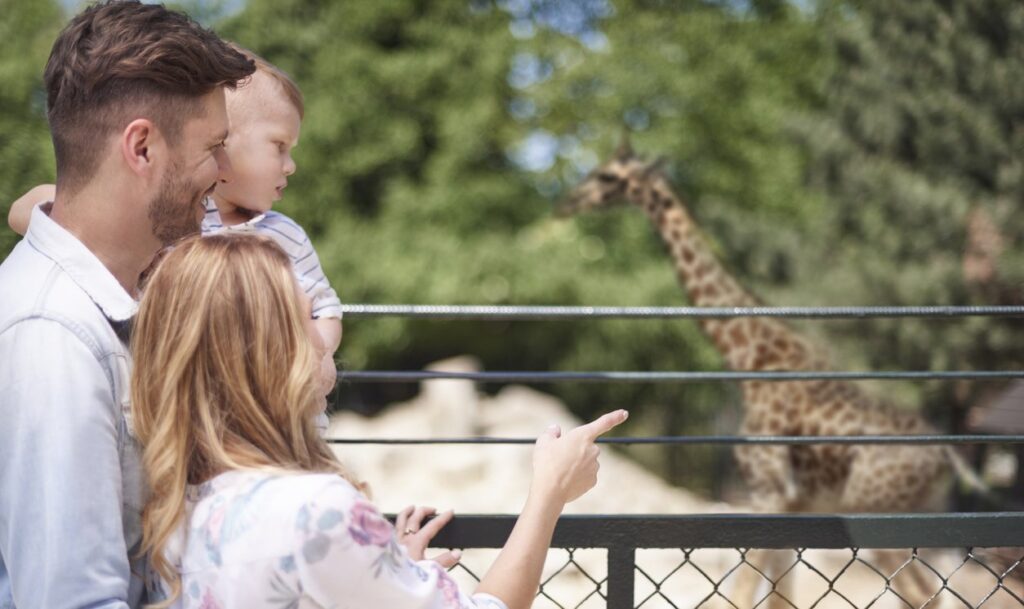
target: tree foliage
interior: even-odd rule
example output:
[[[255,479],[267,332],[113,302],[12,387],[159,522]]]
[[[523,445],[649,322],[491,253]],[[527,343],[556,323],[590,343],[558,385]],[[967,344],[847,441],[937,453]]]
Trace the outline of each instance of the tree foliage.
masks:
[[[0,0],[0,104],[0,210],[3,214],[4,229],[0,230],[0,255],[5,256],[17,241],[17,236],[6,228],[6,214],[10,203],[33,185],[44,182],[52,182],[54,178],[53,155],[45,114],[45,95],[42,90],[42,74],[53,40],[61,26],[62,14],[58,5],[52,0],[25,1],[19,0]]]
[[[1019,304],[1023,253],[1010,245],[1019,243],[1024,225],[1016,212],[1024,195],[1024,92],[1019,85],[1024,74],[1024,4],[1001,0],[936,1],[916,3],[863,2],[832,4],[823,24],[832,41],[836,66],[827,84],[827,113],[803,126],[809,154],[808,182],[825,193],[828,204],[815,231],[820,269],[806,268],[805,294],[816,289],[821,297],[856,304],[920,305]],[[891,321],[867,327],[851,323],[845,334],[860,337],[850,343],[867,366],[913,369],[1012,369],[1020,366],[1023,355],[1011,319],[973,319],[958,322]],[[947,419],[992,385],[972,387],[961,384],[907,388],[903,393],[909,403],[928,405],[934,416]],[[982,251],[981,272],[971,272],[964,251],[980,247]],[[984,219],[991,229],[971,235],[971,217]]]
[[[376,3],[305,0],[185,1],[183,6],[292,74],[308,99],[295,175],[280,207],[311,233],[328,276],[345,302],[450,304],[685,305],[664,250],[641,213],[628,208],[564,221],[552,217],[552,203],[611,151],[625,126],[638,150],[667,157],[673,180],[720,255],[741,281],[772,305],[992,304],[1018,302],[1024,264],[1014,248],[1024,227],[1014,212],[1022,197],[1024,6],[1012,0],[824,1],[815,7],[783,0],[501,0],[392,0]],[[451,355],[473,353],[491,370],[681,370],[722,368],[722,361],[692,322],[624,321],[480,323],[348,319],[339,363],[352,369],[412,369]],[[0,26],[0,201],[9,201],[33,184],[52,179],[52,160],[40,87],[48,47],[65,17],[52,1],[4,0]],[[834,348],[839,369],[1013,368],[1024,358],[1008,320],[974,319],[962,322],[857,322],[814,324],[803,329]],[[546,386],[584,417],[620,405],[632,408],[631,433],[706,432],[739,404],[734,387],[713,385],[566,385]],[[886,394],[909,407],[927,404],[939,419],[977,393],[966,385],[885,385]],[[339,403],[371,409],[411,392],[409,386],[347,386],[339,391]],[[995,238],[982,242],[980,262],[992,272],[963,276],[970,217],[985,217]],[[669,472],[706,471],[712,453],[676,450],[655,455]],[[12,233],[0,230],[0,253],[15,243]],[[712,484],[707,475],[690,483]]]

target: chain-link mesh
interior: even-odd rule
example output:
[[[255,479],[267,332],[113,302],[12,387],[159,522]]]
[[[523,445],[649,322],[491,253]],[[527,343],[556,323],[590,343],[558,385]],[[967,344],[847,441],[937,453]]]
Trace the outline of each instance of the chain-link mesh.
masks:
[[[637,557],[637,607],[675,607],[714,608],[787,607],[803,609],[831,609],[947,607],[1024,607],[1024,570],[1020,566],[1024,551],[1010,559],[981,550],[796,550],[640,550]]]
[[[541,585],[536,599],[533,605],[533,609],[597,609],[606,607],[607,591],[607,552],[603,549],[588,549],[571,548],[550,550],[541,579]],[[450,571],[463,590],[472,590],[497,554],[496,550],[470,550],[465,551],[460,563]]]
[[[724,609],[918,609],[976,608],[995,609],[1024,607],[1024,548],[987,549],[831,550],[801,549],[789,550],[701,549],[637,549],[633,597],[635,608]],[[607,553],[604,549],[551,549],[534,608],[605,608],[608,595]],[[497,550],[468,550],[451,574],[470,591],[496,556]]]

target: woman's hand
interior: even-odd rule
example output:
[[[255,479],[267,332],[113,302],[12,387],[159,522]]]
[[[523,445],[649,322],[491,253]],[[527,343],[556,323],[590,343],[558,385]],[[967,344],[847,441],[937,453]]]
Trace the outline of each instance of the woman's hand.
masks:
[[[453,518],[453,511],[449,510],[438,515],[424,524],[423,519],[436,514],[436,509],[431,507],[422,507],[408,506],[397,515],[395,526],[398,542],[406,548],[410,557],[415,561],[423,560],[425,551],[433,537]],[[447,569],[457,564],[461,556],[461,550],[451,550],[443,553],[431,559]]]
[[[625,410],[618,410],[563,434],[557,425],[553,425],[537,440],[533,457],[534,474],[526,504],[498,558],[481,581],[476,591],[496,596],[512,609],[528,609],[535,597],[543,566],[558,518],[565,504],[579,497],[595,485],[597,478],[599,449],[594,443],[597,437],[625,421],[628,415]]]
[[[533,457],[534,476],[531,491],[535,491],[563,503],[571,502],[590,490],[596,484],[599,465],[597,458],[601,452],[594,442],[598,437],[625,421],[628,416],[627,410],[619,410],[604,415],[588,424],[582,425],[563,435],[558,425],[553,425],[538,438]]]

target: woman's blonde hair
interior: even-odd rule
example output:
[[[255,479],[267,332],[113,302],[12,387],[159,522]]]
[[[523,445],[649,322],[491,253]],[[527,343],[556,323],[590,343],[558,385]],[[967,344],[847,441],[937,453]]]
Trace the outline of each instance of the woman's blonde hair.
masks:
[[[150,552],[152,566],[172,588],[168,604],[181,594],[181,578],[163,554],[170,537],[183,520],[187,484],[199,484],[226,470],[247,469],[337,473],[356,483],[334,456],[315,428],[314,417],[324,402],[316,378],[319,355],[307,335],[289,258],[275,243],[259,236],[234,234],[194,237],[179,244],[164,258],[148,280],[133,329],[132,344],[134,363],[131,386],[132,414],[135,434],[143,447],[143,463],[152,492],[143,514],[143,552]]]

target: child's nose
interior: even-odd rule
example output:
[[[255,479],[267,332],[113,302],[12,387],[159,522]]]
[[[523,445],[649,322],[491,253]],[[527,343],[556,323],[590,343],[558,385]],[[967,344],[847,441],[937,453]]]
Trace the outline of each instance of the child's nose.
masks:
[[[295,173],[297,167],[295,162],[291,156],[289,155],[286,160],[283,168],[285,176],[290,176]]]
[[[223,147],[221,147],[215,152],[214,156],[218,169],[218,174],[217,178],[219,182],[225,183],[231,181],[232,167],[229,157]]]

